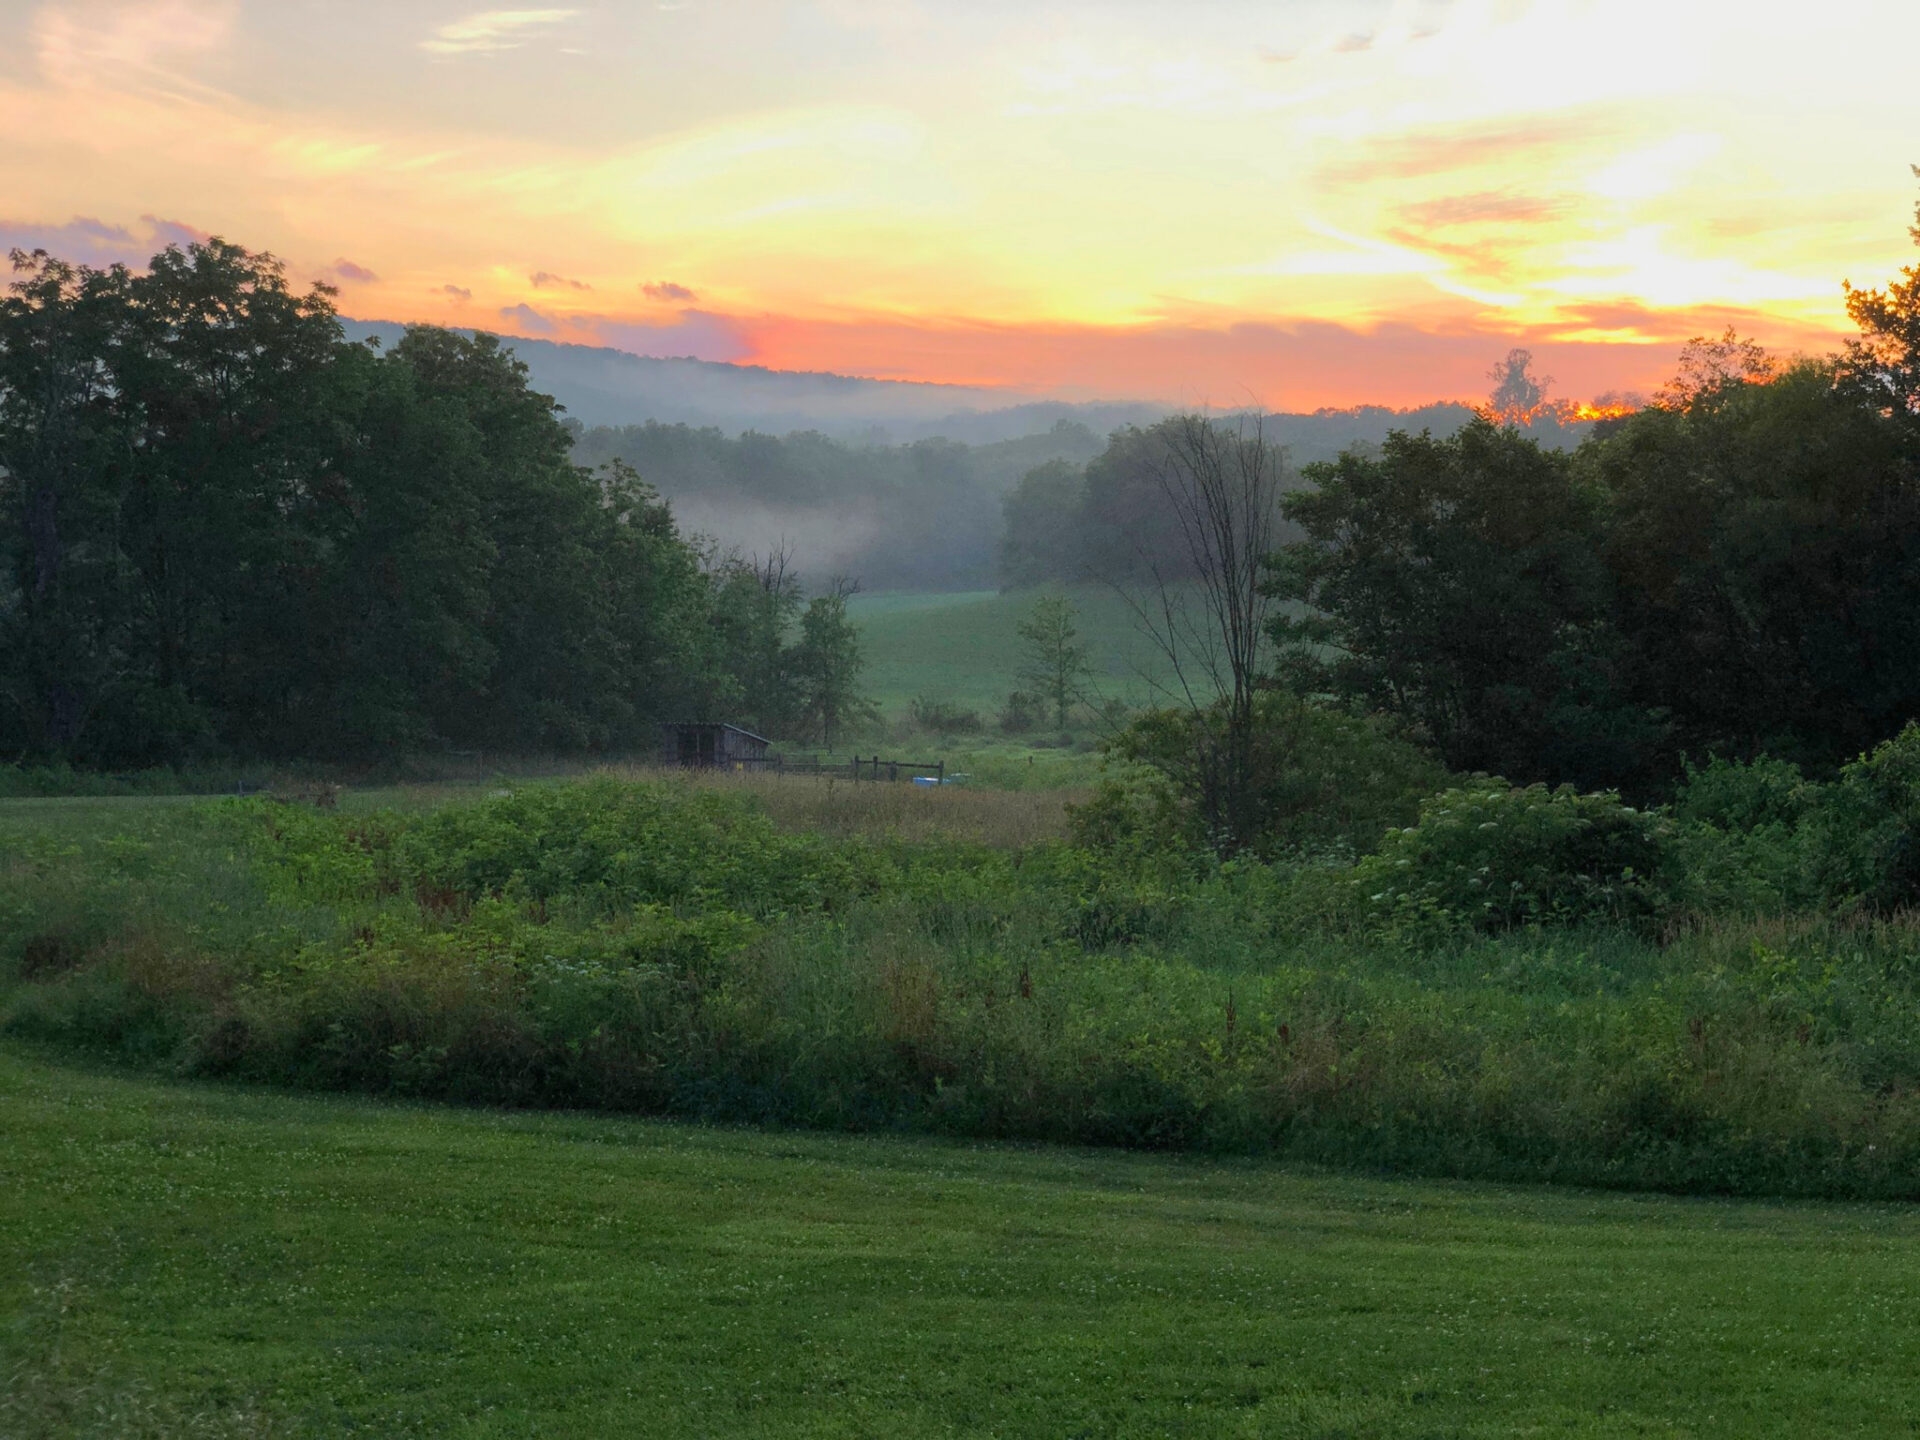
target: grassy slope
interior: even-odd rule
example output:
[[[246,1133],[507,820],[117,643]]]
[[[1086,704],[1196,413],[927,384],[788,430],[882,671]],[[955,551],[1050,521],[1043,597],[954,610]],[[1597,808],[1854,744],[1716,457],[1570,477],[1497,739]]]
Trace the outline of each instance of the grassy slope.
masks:
[[[13,1046],[0,1052],[0,1434],[1262,1435],[1357,1436],[1910,1434],[1920,1416],[1920,1219],[1907,1209],[1683,1201],[1324,1176],[1296,1169],[1095,1153],[757,1133],[562,1115],[507,1115],[164,1084],[58,1065]]]
[[[917,695],[927,694],[956,701],[991,717],[1020,683],[1021,643],[1016,629],[1043,591],[1006,593],[986,591],[949,594],[887,593],[856,596],[850,611],[860,628],[867,664],[865,683],[884,713],[898,713]],[[1140,705],[1154,699],[1154,682],[1166,680],[1165,665],[1138,628],[1126,603],[1107,586],[1078,586],[1067,591],[1079,614],[1079,630],[1090,650],[1098,692]]]

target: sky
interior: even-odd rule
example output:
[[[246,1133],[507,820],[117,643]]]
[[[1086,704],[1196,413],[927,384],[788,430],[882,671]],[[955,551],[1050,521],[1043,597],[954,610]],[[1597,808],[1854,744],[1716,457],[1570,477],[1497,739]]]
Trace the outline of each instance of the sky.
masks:
[[[1001,387],[1013,395],[1295,409],[1483,397],[1489,367],[1513,346],[1528,347],[1567,399],[1659,386],[1685,339],[1733,327],[1782,351],[1831,349],[1848,332],[1841,282],[1878,286],[1915,258],[1909,235],[1920,155],[1920,95],[1900,66],[1920,49],[1920,6],[1909,0],[1181,0],[628,0],[485,9],[426,0],[0,0],[0,242],[107,264],[211,234],[281,256],[294,280],[336,285],[341,313],[792,369]]]

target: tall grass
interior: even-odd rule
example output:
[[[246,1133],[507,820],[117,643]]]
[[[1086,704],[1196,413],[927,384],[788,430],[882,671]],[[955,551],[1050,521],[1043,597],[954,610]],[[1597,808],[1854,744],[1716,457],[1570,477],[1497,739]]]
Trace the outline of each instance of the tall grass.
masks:
[[[626,780],[683,786],[692,791],[735,797],[761,811],[783,829],[815,833],[842,839],[860,837],[918,844],[940,841],[962,841],[1013,850],[1066,837],[1069,807],[1087,796],[1084,788],[1059,787],[1020,789],[947,785],[927,788],[906,783],[855,781],[844,775],[812,775],[723,770],[668,772],[642,767],[618,767],[602,771]]]
[[[1,1025],[17,1033],[113,1050],[194,1073],[515,1105],[589,1106],[839,1129],[882,1128],[1276,1155],[1433,1173],[1712,1192],[1920,1197],[1920,924],[1912,918],[1727,920],[1681,927],[1660,944],[1619,928],[1542,929],[1391,944],[1326,903],[1327,872],[1236,865],[1205,874],[1111,862],[1028,834],[1055,822],[1012,808],[1032,798],[713,777],[658,785],[606,776],[413,812],[327,813],[254,801],[166,807],[142,834],[111,828],[13,847],[0,878]]]

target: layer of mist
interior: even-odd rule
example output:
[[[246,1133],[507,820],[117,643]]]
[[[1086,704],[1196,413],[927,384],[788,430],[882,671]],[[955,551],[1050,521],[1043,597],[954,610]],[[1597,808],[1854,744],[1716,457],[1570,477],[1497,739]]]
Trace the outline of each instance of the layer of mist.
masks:
[[[1008,391],[797,372],[708,361],[641,357],[617,350],[516,338],[508,346],[529,367],[531,388],[553,396],[566,410],[579,463],[595,466],[622,459],[669,501],[683,532],[705,537],[715,552],[758,556],[782,550],[811,585],[844,575],[868,589],[962,590],[1034,582],[1036,534],[1009,534],[1033,508],[1009,503],[1032,472],[1050,466],[1051,487],[1075,486],[1113,438],[1163,419],[1167,408],[1143,403],[1072,404],[1032,400]],[[1471,407],[1450,401],[1409,410],[1372,406],[1263,416],[1268,438],[1283,446],[1291,469],[1381,443],[1393,429],[1450,436],[1472,417]],[[1572,446],[1591,426],[1543,414],[1528,431],[1555,448]],[[1071,524],[1117,532],[1146,523],[1137,508],[1110,515],[1080,511]],[[391,345],[406,331],[401,324],[344,320],[348,337]],[[1024,544],[1029,558],[1008,563]]]

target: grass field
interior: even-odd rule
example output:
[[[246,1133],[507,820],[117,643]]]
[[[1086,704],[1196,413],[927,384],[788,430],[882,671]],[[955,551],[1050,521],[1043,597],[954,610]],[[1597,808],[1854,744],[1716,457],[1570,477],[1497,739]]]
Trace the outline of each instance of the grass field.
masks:
[[[929,695],[975,708],[990,720],[1013,689],[1020,688],[1021,643],[1017,629],[1043,591],[983,592],[944,594],[897,592],[855,596],[849,609],[861,632],[866,664],[864,679],[869,692],[887,715],[903,711],[914,696]],[[1079,630],[1091,654],[1095,689],[1103,696],[1136,705],[1151,703],[1168,676],[1163,658],[1139,629],[1125,601],[1107,586],[1076,586],[1066,591],[1079,613]]]
[[[1047,881],[1044,839],[1061,833],[1066,796],[720,775],[672,779],[672,805],[751,803],[780,835],[917,850],[928,884],[812,918],[702,862],[684,933],[622,890],[610,923],[646,912],[662,946],[701,936],[702,905],[750,905],[767,932],[740,951],[636,950],[636,1005],[670,964],[690,982],[652,1010],[607,1009],[630,992],[592,988],[589,915],[559,889],[515,907],[361,884],[356,837],[607,790],[492,780],[345,791],[336,813],[147,796],[0,800],[0,1373],[0,1437],[215,1435],[1288,1436],[1341,1437],[1920,1435],[1920,1212],[1914,1206],[1706,1199],[1411,1179],[1412,1167],[1535,1162],[1477,1144],[1536,1121],[1545,1171],[1609,1177],[1610,1091],[1674,1142],[1663,1184],[1909,1194],[1910,922],[1853,930],[1779,921],[1651,943],[1573,931],[1426,952],[1359,947],[1264,920],[1258,887],[1199,886],[1136,941],[1065,941],[1048,926],[1108,902],[1080,871]],[[463,1044],[460,1077],[567,1073],[563,1050],[631,1078],[603,1030],[689,1078],[655,1112],[762,1117],[788,1102],[812,1131],[723,1128],[576,1112],[461,1108],[174,1080],[204,1058],[323,1056],[340,1070],[286,1068],[288,1083],[432,1095],[429,1056]],[[1190,1115],[1195,1135],[1237,1106],[1318,1122],[1342,1174],[1281,1162],[907,1137],[905,1125],[963,1124],[969,1086],[984,1126]],[[578,871],[583,896],[698,838],[634,810],[609,881]],[[735,828],[730,853],[761,854],[770,884],[832,859]],[[227,1050],[167,1048],[164,1006],[186,1025],[208,1004],[260,1028],[201,1027]],[[603,797],[559,812],[564,853],[605,835]],[[943,1078],[941,1111],[880,1105],[924,1067]],[[693,1109],[703,1095],[760,1097],[775,1109]],[[490,854],[518,835],[501,817],[470,836]],[[1092,1129],[981,1128],[949,1135],[1103,1135]],[[946,893],[997,873],[1004,888],[966,900]],[[485,988],[523,965],[543,989]],[[91,1059],[113,1047],[144,1073]]]
[[[760,1133],[561,1114],[505,1114],[173,1084],[60,1064],[12,1044],[0,1050],[0,1435],[49,1435],[1464,1436],[1912,1435],[1920,1424],[1920,1217],[1907,1208],[1714,1202],[1329,1176],[1303,1169],[1090,1152]]]
[[[1013,847],[1061,838],[1067,831],[1067,807],[1086,796],[1080,789],[921,788],[904,783],[854,783],[842,777],[762,772],[676,771],[634,766],[580,767],[580,775],[611,775],[624,780],[663,782],[701,792],[713,792],[745,799],[782,829],[843,839],[854,836],[917,843],[947,840]],[[126,844],[149,844],[203,797],[183,796],[70,796],[0,799],[0,849],[76,845],[111,836]],[[507,786],[544,781],[498,778],[340,789],[336,804],[346,814],[371,814],[385,809],[415,813],[487,797]]]

